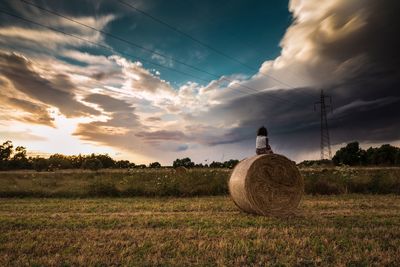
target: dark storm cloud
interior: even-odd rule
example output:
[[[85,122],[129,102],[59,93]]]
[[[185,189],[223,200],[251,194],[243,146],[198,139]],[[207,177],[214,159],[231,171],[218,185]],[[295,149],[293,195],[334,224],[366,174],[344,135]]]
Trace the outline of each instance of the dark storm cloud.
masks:
[[[226,144],[241,143],[245,146],[253,145],[257,128],[264,124],[269,130],[269,136],[271,144],[280,151],[287,153],[300,153],[319,149],[319,111],[314,113],[312,99],[303,97],[294,90],[290,91],[270,92],[238,99],[231,103],[215,108],[209,112],[224,114],[225,118],[233,121],[238,118],[242,118],[239,125],[224,135],[207,138],[202,142],[212,146]],[[377,103],[369,105],[355,105],[337,115],[334,113],[329,115],[330,132],[333,145],[356,140],[363,142],[388,142],[400,139],[400,114],[399,110],[400,98],[392,98],[379,105]],[[304,106],[300,106],[268,101],[270,95],[303,100]],[[347,97],[336,96],[334,105],[340,107],[350,103]]]
[[[254,142],[255,129],[265,124],[270,130],[270,140],[273,146],[288,153],[292,152],[297,153],[319,149],[319,113],[313,111],[313,102],[320,100],[316,92],[322,89],[333,98],[333,114],[329,114],[329,120],[332,143],[337,144],[356,140],[367,143],[396,141],[400,139],[400,68],[400,40],[397,35],[400,31],[400,17],[398,13],[400,2],[389,1],[339,1],[321,17],[318,23],[304,26],[315,29],[301,32],[305,27],[298,27],[288,34],[309,34],[308,40],[313,48],[312,60],[302,62],[299,68],[308,69],[313,79],[324,85],[323,87],[316,87],[269,91],[250,96],[243,97],[211,109],[207,114],[219,114],[227,121],[239,121],[238,125],[219,138],[211,138],[204,141],[210,145],[241,143],[247,146]],[[286,99],[293,102],[282,103],[270,96]],[[321,80],[324,75],[331,76],[328,82]],[[289,62],[287,66],[287,78],[291,75]],[[351,33],[343,33],[347,28],[351,28]],[[325,62],[331,62],[330,68],[326,67]],[[327,34],[326,26],[327,22],[330,28]],[[309,95],[316,95],[313,100]]]
[[[65,75],[58,75],[50,81],[40,76],[32,67],[32,63],[23,57],[13,53],[9,54],[0,52],[0,65],[1,75],[7,78],[13,85],[15,89],[34,99],[38,100],[46,104],[59,108],[60,112],[69,117],[88,115],[98,115],[101,113],[94,109],[84,105],[76,100],[73,91],[74,89],[72,84]]]
[[[398,36],[400,29],[400,19],[398,12],[400,9],[400,2],[393,0],[381,0],[380,1],[370,0],[365,1],[342,1],[342,5],[338,5],[325,15],[325,19],[328,18],[333,28],[339,30],[359,16],[361,26],[350,34],[332,39],[323,35],[323,27],[319,27],[315,32],[313,36],[313,43],[317,46],[321,56],[326,57],[342,62],[352,58],[358,55],[363,55],[367,56],[371,65],[371,70],[376,71],[394,71],[393,67],[399,64],[399,56],[400,39]],[[379,65],[380,69],[376,69]]]
[[[227,121],[241,118],[238,126],[232,129],[225,135],[204,140],[209,145],[215,145],[237,143],[242,143],[246,146],[253,145],[256,129],[262,125],[268,126],[270,141],[273,146],[281,151],[297,153],[319,149],[319,112],[313,112],[313,99],[304,94],[305,89],[294,89],[292,90],[270,91],[251,96],[241,98],[229,103],[214,108],[209,112],[221,114]],[[333,145],[356,140],[369,143],[378,142],[388,142],[400,140],[400,94],[396,89],[400,84],[394,79],[385,86],[385,81],[370,80],[366,78],[362,83],[348,81],[345,87],[335,87],[327,89],[326,93],[333,96],[333,113],[328,115],[332,142]],[[271,100],[271,95],[287,99],[294,99],[299,104],[283,103]],[[310,93],[316,90],[309,89]],[[354,79],[359,80],[360,76]],[[380,96],[384,98],[376,98]]]
[[[120,56],[106,54],[71,38],[16,22],[0,15],[3,25],[16,27],[2,27],[0,42],[9,51],[18,50],[29,56],[33,48],[50,56],[60,55],[60,48],[71,50],[79,46],[79,53],[64,55],[69,60],[63,62],[70,76],[63,74],[44,73],[39,66],[19,55],[0,53],[0,87],[10,86],[27,95],[24,99],[7,95],[7,105],[37,116],[25,117],[21,120],[51,125],[52,121],[46,109],[52,105],[68,116],[97,115],[101,113],[85,103],[97,104],[104,112],[98,122],[80,123],[75,133],[80,139],[129,150],[153,157],[165,157],[166,153],[184,151],[190,156],[199,158],[230,149],[233,157],[245,156],[254,146],[256,130],[262,125],[268,126],[270,142],[275,151],[293,156],[319,150],[319,110],[314,111],[314,102],[318,101],[320,88],[333,98],[333,114],[328,114],[332,145],[356,140],[366,143],[382,143],[400,140],[400,74],[400,39],[397,35],[400,31],[400,2],[393,0],[334,0],[330,1],[304,0],[290,0],[290,9],[294,16],[281,44],[282,50],[278,58],[265,62],[277,54],[276,42],[252,31],[253,40],[265,54],[233,48],[238,43],[227,41],[224,28],[216,27],[206,28],[193,17],[192,23],[198,26],[197,34],[211,45],[253,66],[265,61],[260,71],[264,74],[247,72],[212,54],[205,48],[199,50],[175,35],[165,35],[165,28],[152,27],[153,22],[111,1],[45,1],[52,9],[95,27],[136,42],[189,63],[197,52],[206,52],[204,58],[199,57],[193,65],[224,76],[204,87],[193,83],[173,91],[171,84],[183,84],[180,78],[164,73],[158,74],[137,62],[132,62]],[[52,16],[43,16],[43,12],[16,1],[5,1],[12,10],[43,23],[62,28],[95,42],[103,42],[117,51],[124,51],[128,48],[105,36]],[[152,12],[176,25],[185,20],[173,13],[177,4],[143,1]],[[259,29],[262,34],[271,31],[280,24],[264,12],[252,30]],[[236,14],[227,25],[229,29],[236,29],[241,38],[250,30],[242,24],[251,22],[250,18],[244,20]],[[245,1],[238,1],[236,12],[242,16],[244,8],[252,7]],[[263,90],[256,94],[230,99],[239,90],[245,93]],[[206,11],[215,6],[212,0],[195,4],[204,6]],[[188,18],[194,15],[202,16],[197,12],[182,14]],[[85,99],[83,104],[75,99],[76,94]],[[73,81],[79,85],[79,92],[69,77],[77,77]],[[141,51],[131,50],[134,55],[142,56]],[[188,32],[196,29],[185,23]],[[254,9],[245,16],[254,16]],[[246,57],[247,52],[259,55]],[[224,82],[225,77],[236,83]],[[91,94],[95,90],[105,94]],[[132,103],[132,95],[139,98]],[[264,28],[274,22],[274,27]],[[138,114],[143,115],[143,125]],[[217,37],[207,40],[210,35]],[[112,91],[112,96],[104,95]],[[248,86],[239,88],[238,84]],[[259,6],[257,12],[264,9]]]
[[[317,116],[313,111],[313,99],[308,96],[303,95],[304,89],[297,89],[295,90],[280,90],[264,92],[257,94],[236,99],[231,102],[213,108],[209,113],[217,113],[222,115],[227,123],[240,120],[240,124],[224,135],[216,138],[204,141],[210,145],[214,145],[236,143],[254,139],[255,134],[258,127],[265,125],[269,130],[271,137],[276,133],[281,135],[293,131],[297,132],[305,128],[318,127],[319,124],[313,125]],[[276,101],[277,97],[285,99],[296,99],[296,102],[290,102]]]

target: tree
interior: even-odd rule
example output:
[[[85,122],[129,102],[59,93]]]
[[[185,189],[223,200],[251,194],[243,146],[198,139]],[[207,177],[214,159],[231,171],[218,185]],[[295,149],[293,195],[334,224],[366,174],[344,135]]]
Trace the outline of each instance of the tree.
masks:
[[[71,161],[72,168],[78,169],[76,168],[81,168],[84,160],[85,160],[85,157],[80,154],[76,156],[74,155],[69,157],[70,163]]]
[[[161,168],[161,164],[158,162],[153,162],[149,164],[149,168]]]
[[[338,150],[332,160],[335,164],[336,165],[342,164],[349,165],[357,165],[361,164],[364,160],[365,156],[365,151],[360,148],[358,142],[353,142],[348,144],[344,147]]]
[[[388,144],[384,144],[376,150],[377,156],[377,164],[384,165],[394,165],[396,161],[396,155],[398,148],[395,147]]]
[[[136,164],[134,163],[129,163],[128,169],[129,168],[135,168],[136,166]]]
[[[49,166],[50,164],[52,168],[61,169],[69,169],[73,167],[72,161],[72,157],[70,157],[60,154],[54,154],[50,156],[48,160],[49,162]]]
[[[113,168],[115,165],[115,161],[107,154],[101,154],[97,155],[93,154],[92,153],[91,158],[95,158],[101,161],[102,165],[102,168]]]
[[[372,165],[376,165],[378,161],[377,154],[377,148],[373,148],[371,147],[367,149],[366,154],[366,160],[367,164]]]
[[[216,162],[214,161],[210,164],[210,168],[223,168],[224,166],[224,164],[220,162]]]
[[[0,161],[6,161],[10,159],[11,155],[13,152],[13,145],[11,141],[5,141],[0,147]]]
[[[9,168],[10,163],[9,161],[11,156],[13,152],[13,145],[11,141],[7,141],[0,145],[0,168],[1,170],[5,170]]]
[[[194,162],[192,162],[190,158],[187,157],[182,159],[177,159],[173,162],[173,166],[174,168],[179,167],[183,166],[181,167],[191,168],[195,166]]]
[[[398,149],[396,155],[395,160],[395,164],[400,166],[400,149]]]
[[[89,158],[85,160],[82,165],[82,168],[86,169],[90,169],[91,170],[96,171],[102,168],[103,168],[102,162],[99,159],[95,158]]]
[[[146,166],[145,164],[138,164],[140,165],[136,165],[135,168],[143,169],[147,167]]]
[[[239,160],[236,160],[232,159],[228,161],[226,161],[224,162],[224,166],[225,168],[229,168],[231,169],[235,167],[239,162]]]
[[[47,170],[49,166],[48,160],[44,158],[40,157],[37,157],[33,159],[33,167],[36,171],[40,172],[41,171]]]
[[[400,164],[400,148],[392,146],[388,144],[385,144],[378,148],[374,148],[370,147],[366,152],[366,160],[368,164],[373,165],[396,165]]]
[[[13,157],[14,160],[22,160],[26,159],[26,153],[27,155],[26,148],[22,146],[17,146],[19,147],[16,147],[14,156]]]
[[[15,153],[10,163],[10,167],[13,169],[28,169],[31,167],[29,162],[26,156],[27,154],[25,147],[21,146],[17,146],[15,150]]]
[[[130,163],[128,160],[120,160],[115,162],[115,166],[118,168],[130,168],[131,164],[133,164],[134,167],[134,163]]]

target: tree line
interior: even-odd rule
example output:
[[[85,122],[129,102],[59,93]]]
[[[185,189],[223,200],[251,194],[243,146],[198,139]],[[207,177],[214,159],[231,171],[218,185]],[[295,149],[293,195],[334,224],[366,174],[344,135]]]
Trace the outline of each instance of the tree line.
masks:
[[[128,169],[131,168],[162,168],[163,166],[158,162],[153,162],[148,165],[140,164],[136,164],[127,160],[115,160],[107,154],[74,155],[70,156],[59,154],[54,154],[47,158],[37,156],[28,158],[26,148],[21,146],[14,147],[11,141],[5,141],[0,147],[0,170],[8,170],[31,169],[39,171],[63,169],[85,169],[96,170],[104,168]],[[358,142],[352,142],[341,148],[337,151],[331,161],[327,160],[312,160],[304,161],[298,165],[303,166],[324,165],[328,164],[356,166],[369,166],[373,165],[390,166],[400,166],[400,148],[387,144],[375,148],[371,147],[365,150],[360,147]],[[238,164],[239,160],[233,159],[223,162],[218,162],[214,161],[209,164],[195,163],[189,158],[176,159],[173,163],[174,168],[180,167],[191,168],[233,168]]]
[[[153,162],[148,165],[140,164],[136,164],[127,160],[115,160],[107,154],[73,155],[54,154],[46,158],[38,156],[35,157],[27,156],[27,151],[25,147],[21,146],[14,147],[11,141],[5,141],[0,147],[0,170],[23,170],[50,171],[60,169],[83,169],[98,170],[104,168],[126,169],[137,168],[162,168],[163,166],[158,162]],[[236,160],[231,160],[223,162],[213,162],[210,164],[197,164],[187,157],[182,159],[176,159],[173,163],[173,167],[198,168],[232,168],[240,161]]]
[[[375,148],[371,147],[365,150],[360,147],[358,142],[353,142],[348,144],[344,147],[339,149],[336,153],[332,160],[335,165],[348,165],[352,166],[359,165],[373,165],[396,166],[400,166],[400,148],[393,146],[389,144],[385,144]]]
[[[187,157],[182,159],[177,159],[173,162],[173,166],[174,168],[178,167],[193,168],[191,167],[200,168],[230,168],[230,169],[236,166],[239,162],[239,160],[233,159],[223,162],[219,162],[213,161],[212,163],[208,164],[201,164],[203,163],[197,164],[193,162],[192,162],[190,158]]]
[[[355,166],[400,166],[400,148],[393,146],[389,144],[384,144],[379,147],[371,147],[365,150],[361,148],[358,142],[352,142],[337,150],[332,160],[307,160],[300,163],[299,166],[306,166],[304,167],[319,165],[334,165],[338,166],[342,165]]]

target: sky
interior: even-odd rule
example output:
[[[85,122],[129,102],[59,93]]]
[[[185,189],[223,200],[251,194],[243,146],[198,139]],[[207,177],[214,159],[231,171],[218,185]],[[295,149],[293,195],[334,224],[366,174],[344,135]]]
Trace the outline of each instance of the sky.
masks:
[[[399,38],[400,19],[397,13],[400,3],[395,0],[349,0],[233,1],[224,0],[212,1],[111,0],[93,1],[5,0],[0,3],[0,136],[3,141],[12,140],[15,145],[24,145],[32,155],[107,153],[115,159],[127,159],[136,163],[160,162],[169,166],[176,158],[188,157],[199,163],[244,158],[255,154],[255,138],[258,127],[264,125],[268,128],[270,145],[275,153],[283,154],[296,161],[320,158],[320,115],[313,103],[318,102],[321,90],[333,99],[327,114],[333,152],[348,142],[359,141],[364,148],[387,143],[400,146]]]

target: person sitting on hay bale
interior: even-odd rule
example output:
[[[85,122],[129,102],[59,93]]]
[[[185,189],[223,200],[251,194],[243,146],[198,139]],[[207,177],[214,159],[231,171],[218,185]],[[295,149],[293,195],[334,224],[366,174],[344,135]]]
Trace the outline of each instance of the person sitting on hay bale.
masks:
[[[268,138],[267,137],[268,133],[266,128],[263,125],[262,127],[258,129],[256,141],[256,153],[257,155],[266,154],[273,154],[273,152],[268,142]]]
[[[301,200],[304,190],[304,180],[294,162],[282,155],[273,153],[268,143],[267,130],[264,126],[257,131],[256,150],[257,155],[246,158],[238,163],[231,174],[228,184],[229,192],[234,203],[244,212],[266,216],[286,217],[296,215],[298,206]]]

